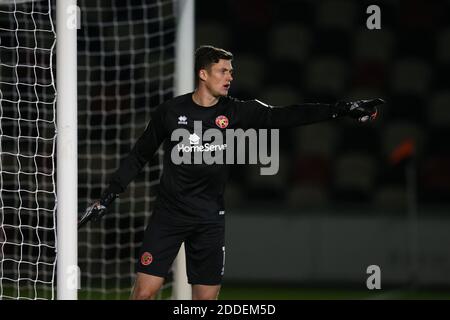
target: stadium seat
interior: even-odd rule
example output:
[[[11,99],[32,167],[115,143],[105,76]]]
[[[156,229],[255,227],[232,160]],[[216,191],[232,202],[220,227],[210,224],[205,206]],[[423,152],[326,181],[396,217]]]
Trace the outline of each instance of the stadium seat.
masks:
[[[337,133],[337,129],[336,125],[330,122],[325,122],[312,125],[304,126],[297,128],[294,132],[294,136],[295,150],[300,156],[305,155],[311,155],[330,156],[334,152],[338,136]]]
[[[393,54],[394,42],[392,34],[390,30],[386,28],[384,28],[375,32],[368,32],[364,29],[359,31],[355,34],[354,41],[354,53],[356,60],[371,61],[378,61],[386,63],[390,60]]]
[[[423,194],[422,198],[428,202],[441,202],[450,203],[450,155],[445,156],[432,156],[428,157],[421,163],[420,172],[420,180],[419,185]]]
[[[303,73],[304,67],[299,65],[294,62],[287,60],[269,60],[266,65],[270,65],[270,68],[266,68],[266,86],[273,85],[289,85],[295,88],[303,88],[303,77],[301,76]]]
[[[332,94],[336,95],[343,92],[347,84],[348,76],[347,65],[339,59],[330,56],[313,59],[308,65],[306,75],[306,82],[309,92],[313,94]]]
[[[257,91],[261,86],[265,78],[265,70],[263,61],[257,56],[248,54],[241,54],[233,59],[233,64],[235,71],[235,76],[233,82],[233,87],[236,87],[243,91],[257,93]]]
[[[353,28],[355,23],[356,11],[355,3],[351,1],[342,1],[329,0],[325,1],[322,1],[317,4],[316,19],[318,26],[333,29],[345,29],[349,30]]]
[[[294,162],[294,168],[293,173],[296,182],[324,186],[328,184],[330,180],[330,167],[329,158],[321,156],[305,155],[296,158]]]
[[[339,196],[345,200],[357,201],[362,200],[368,200],[365,198],[369,195],[373,188],[376,175],[376,167],[374,158],[367,154],[355,152],[350,152],[341,155],[335,160],[334,182],[334,186]]]
[[[415,94],[396,94],[389,97],[388,105],[383,110],[389,114],[389,120],[394,121],[400,120],[407,121],[417,122],[419,123],[426,119],[426,115],[429,108],[428,102],[426,99],[429,97]]]
[[[299,64],[303,63],[309,54],[311,37],[307,29],[297,24],[282,24],[274,27],[268,36],[268,44],[269,55],[272,60],[287,60],[295,62]]]
[[[359,86],[365,86],[373,88],[383,88],[385,84],[387,76],[387,69],[383,62],[379,61],[361,61],[356,63],[352,74],[352,85]]]
[[[391,212],[393,211],[404,212],[407,208],[407,200],[408,202],[406,190],[404,185],[394,185],[389,185],[383,186],[375,192],[373,202],[377,209],[381,211],[381,213]]]
[[[217,22],[201,22],[196,27],[196,33],[195,38],[197,47],[201,45],[212,45],[229,50],[231,43],[231,35],[229,29],[222,24]]]
[[[260,94],[261,99],[260,100],[270,105],[277,106],[283,106],[300,103],[300,97],[298,91],[293,87],[289,85],[272,85],[274,86],[269,86],[264,89]]]
[[[432,70],[427,62],[414,58],[407,58],[397,62],[394,66],[391,78],[392,80],[391,86],[394,93],[399,94],[415,94],[419,95],[428,93],[432,78]]]
[[[274,175],[261,175],[260,167],[268,167],[257,164],[246,165],[245,172],[245,180],[247,184],[247,188],[246,190],[251,198],[266,199],[285,197],[285,190],[288,186],[288,182],[291,171],[291,158],[280,153],[279,162],[279,171]]]
[[[327,55],[338,57],[343,59],[347,59],[353,55],[351,39],[351,33],[346,31],[348,30],[324,28],[314,30],[314,37],[313,41],[311,45],[311,57],[322,56],[329,56]]]
[[[450,127],[450,90],[446,90],[444,91],[437,92],[431,97],[431,101],[429,107],[427,108],[428,112],[428,123],[432,125],[432,126],[436,126],[443,127],[443,126]]]
[[[397,122],[391,122],[385,127],[381,129],[382,153],[385,159],[389,159],[392,152],[403,142],[408,139],[412,139],[415,143],[416,152],[418,155],[422,154],[426,137],[421,127],[417,123],[402,121]]]
[[[425,152],[427,156],[433,156],[450,155],[450,144],[448,141],[450,134],[450,126],[442,126],[436,127],[436,126],[427,130],[427,141],[426,148]]]
[[[340,127],[339,134],[336,138],[336,142],[335,149],[342,153],[349,152],[361,152],[370,153],[374,155],[379,154],[380,144],[379,133],[376,127],[370,125],[355,123],[355,121],[351,119],[346,119],[345,121],[348,125]]]
[[[320,186],[307,184],[298,184],[290,188],[288,193],[287,200],[288,206],[293,209],[300,208],[306,208],[317,209],[329,207],[330,203],[329,195],[326,188]]]
[[[225,207],[230,208],[237,207],[243,203],[244,195],[243,193],[244,191],[242,187],[239,184],[231,182],[227,184],[224,197]]]
[[[271,5],[272,14],[278,18],[277,22],[278,21],[286,21],[297,22],[297,24],[300,20],[302,24],[306,25],[310,25],[314,23],[315,19],[315,10],[316,2],[309,0],[300,1],[296,0],[283,0],[282,6],[275,2],[271,0],[264,0],[264,2],[269,2]],[[259,3],[262,0],[258,0]]]
[[[437,60],[442,63],[450,63],[450,28],[441,31],[437,37],[436,42],[437,40],[437,49],[436,53],[437,57]]]
[[[382,97],[384,93],[380,90],[371,86],[354,86],[346,95],[346,99],[352,100],[367,99],[371,97]]]

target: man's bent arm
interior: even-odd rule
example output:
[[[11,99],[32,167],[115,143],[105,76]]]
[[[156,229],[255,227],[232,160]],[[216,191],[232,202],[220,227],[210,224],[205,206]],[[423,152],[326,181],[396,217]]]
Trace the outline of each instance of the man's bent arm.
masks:
[[[78,229],[91,220],[97,221],[106,213],[107,209],[119,194],[123,192],[131,181],[137,176],[144,166],[151,158],[165,138],[166,134],[163,124],[163,118],[160,112],[160,108],[158,108],[152,115],[152,119],[147,126],[144,132],[139,138],[130,152],[122,162],[120,166],[112,176],[108,188],[102,193],[101,197],[88,207],[83,214],[79,216],[78,225]]]

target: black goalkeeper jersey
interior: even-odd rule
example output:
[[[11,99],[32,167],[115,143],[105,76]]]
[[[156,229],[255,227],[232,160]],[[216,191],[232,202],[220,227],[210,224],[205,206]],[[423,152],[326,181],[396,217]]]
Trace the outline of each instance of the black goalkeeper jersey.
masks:
[[[129,154],[123,161],[112,177],[107,192],[119,194],[123,192],[131,181],[137,176],[143,167],[152,157],[162,143],[164,150],[163,170],[156,202],[155,209],[164,211],[173,217],[193,221],[199,221],[212,222],[221,219],[225,209],[223,201],[225,185],[230,173],[230,166],[226,164],[187,163],[177,164],[172,162],[171,154],[174,147],[180,142],[171,140],[172,132],[179,128],[187,129],[190,133],[194,133],[194,121],[201,121],[202,133],[206,130],[214,128],[222,131],[225,139],[225,129],[266,129],[292,127],[327,120],[339,116],[331,104],[305,104],[282,107],[274,107],[268,106],[256,100],[242,101],[229,97],[221,97],[217,103],[210,107],[205,107],[195,104],[190,93],[172,99],[158,106],[144,132],[139,138]]]

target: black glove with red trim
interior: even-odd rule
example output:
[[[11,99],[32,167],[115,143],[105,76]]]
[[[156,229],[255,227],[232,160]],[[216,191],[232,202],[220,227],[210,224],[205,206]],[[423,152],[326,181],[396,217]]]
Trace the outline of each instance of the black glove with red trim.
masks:
[[[383,99],[377,98],[376,99],[362,100],[352,101],[348,102],[342,101],[336,103],[334,107],[337,109],[338,115],[343,116],[348,116],[352,118],[356,119],[360,122],[374,121],[378,115],[378,111],[377,106],[384,104],[385,102]]]
[[[101,198],[101,199],[96,201],[85,210],[84,214],[81,215],[78,222],[78,229],[85,225],[89,220],[97,221],[105,214],[109,205],[116,199],[118,195],[114,193],[104,193]]]

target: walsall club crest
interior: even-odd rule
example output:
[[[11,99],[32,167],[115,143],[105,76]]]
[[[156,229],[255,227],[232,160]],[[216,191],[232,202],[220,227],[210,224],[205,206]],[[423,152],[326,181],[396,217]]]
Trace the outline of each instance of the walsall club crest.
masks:
[[[141,257],[141,264],[145,266],[146,266],[152,263],[153,259],[152,255],[148,252],[144,252]]]
[[[229,122],[228,118],[226,116],[222,115],[221,115],[217,117],[215,121],[216,124],[219,128],[224,129],[228,126]]]

